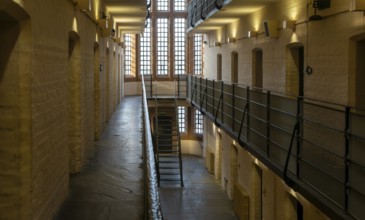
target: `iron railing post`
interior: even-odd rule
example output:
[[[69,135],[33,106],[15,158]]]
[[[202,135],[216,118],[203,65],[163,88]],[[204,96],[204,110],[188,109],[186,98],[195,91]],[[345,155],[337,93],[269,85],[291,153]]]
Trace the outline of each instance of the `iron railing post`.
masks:
[[[220,96],[221,102],[221,121],[223,125],[224,123],[224,100],[223,98],[224,94],[223,96],[224,92],[224,83],[222,80],[221,85],[221,98]]]
[[[345,198],[344,205],[344,209],[347,213],[348,212],[349,204],[349,198],[350,178],[350,136],[349,132],[350,126],[350,114],[351,108],[348,106],[346,106],[345,109],[345,128],[344,132],[345,144],[345,153],[344,157],[345,169],[345,175],[344,194]]]
[[[267,133],[266,137],[267,145],[266,153],[269,158],[270,156],[270,117],[271,99],[271,95],[270,91],[267,91],[267,101],[266,105],[267,113],[267,124],[266,122],[267,129]]]
[[[232,99],[232,130],[234,133],[235,129],[235,85],[237,84],[232,84],[232,97],[231,95]]]
[[[298,125],[297,134],[296,133],[297,140],[296,165],[296,176],[299,177],[300,177],[301,164],[301,149],[302,145],[303,127],[303,99],[302,97],[298,97],[297,102],[297,121]]]
[[[246,94],[247,98],[246,102],[247,100],[247,115],[246,130],[246,135],[247,141],[249,141],[249,137],[250,123],[250,89],[251,88],[247,87],[247,92]]]

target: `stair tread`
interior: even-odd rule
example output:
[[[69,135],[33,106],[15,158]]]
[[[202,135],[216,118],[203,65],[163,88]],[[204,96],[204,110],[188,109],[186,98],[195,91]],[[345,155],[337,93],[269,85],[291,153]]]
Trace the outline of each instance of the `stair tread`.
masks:
[[[160,163],[179,163],[179,161],[166,161],[162,160],[162,162],[160,159]]]

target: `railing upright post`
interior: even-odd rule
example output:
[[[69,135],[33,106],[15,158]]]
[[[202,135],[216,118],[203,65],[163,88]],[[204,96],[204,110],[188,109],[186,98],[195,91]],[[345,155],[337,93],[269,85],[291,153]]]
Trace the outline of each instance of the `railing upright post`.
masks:
[[[208,99],[208,79],[206,78],[205,80],[206,84],[207,96],[206,94],[205,101],[205,109],[207,113],[208,111],[208,105],[207,107]]]
[[[270,118],[271,102],[271,95],[270,91],[267,91],[267,107],[266,105],[267,109],[267,134],[266,138],[267,142],[267,150],[266,148],[267,157],[270,157]]]
[[[249,138],[250,122],[250,89],[251,88],[247,87],[247,95],[246,93],[247,97],[247,115],[246,130],[247,128],[246,133],[247,140],[249,143]]]
[[[297,102],[297,118],[298,128],[296,132],[297,141],[296,164],[296,176],[299,177],[300,177],[301,164],[301,149],[302,145],[303,127],[303,97],[298,97]]]
[[[349,198],[350,178],[350,159],[349,161],[350,155],[350,135],[349,131],[350,127],[350,114],[351,108],[348,106],[346,106],[345,111],[345,128],[344,132],[345,144],[345,153],[344,157],[345,169],[345,175],[344,192],[345,198],[344,205],[344,209],[347,213],[348,212],[349,202]]]
[[[153,77],[151,74],[150,85],[150,97],[153,98]]]
[[[221,119],[223,125],[224,123],[224,98],[223,100],[224,94],[223,96],[224,92],[224,83],[222,80],[221,85],[221,104],[222,102],[221,107]],[[219,106],[218,107],[219,109]]]
[[[232,101],[232,130],[234,133],[235,129],[235,85],[237,84],[232,84],[232,97],[231,95]]]
[[[213,89],[212,94],[212,102],[213,110],[212,115],[214,115],[214,111],[215,101],[215,80],[213,80],[212,83],[212,91]]]

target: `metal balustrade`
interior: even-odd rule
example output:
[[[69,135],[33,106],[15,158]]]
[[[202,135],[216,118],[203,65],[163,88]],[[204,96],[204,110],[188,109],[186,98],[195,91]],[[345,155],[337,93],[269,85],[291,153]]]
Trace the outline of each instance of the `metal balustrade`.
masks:
[[[145,202],[145,214],[144,219],[157,220],[163,219],[160,203],[159,195],[158,191],[157,180],[156,164],[155,155],[153,149],[153,142],[152,138],[150,121],[149,116],[147,99],[146,88],[143,76],[142,77],[142,96],[143,118],[143,147],[144,169],[144,180]]]
[[[183,74],[180,74],[175,76],[175,80],[158,80],[154,79],[151,75],[148,75],[144,76],[146,88],[146,92],[147,98],[166,97],[182,99],[186,99],[187,97],[187,75]]]
[[[188,23],[187,27],[193,28],[203,21],[207,18],[215,13],[225,5],[226,5],[232,1],[233,0],[192,0],[188,5],[187,9],[188,11]]]
[[[283,178],[286,183],[324,211],[330,218],[360,219],[365,216],[365,165],[365,112],[351,107],[328,103],[301,97],[292,98],[266,91],[218,81],[189,76],[188,81],[188,99],[193,105],[234,138],[245,148],[276,173]]]

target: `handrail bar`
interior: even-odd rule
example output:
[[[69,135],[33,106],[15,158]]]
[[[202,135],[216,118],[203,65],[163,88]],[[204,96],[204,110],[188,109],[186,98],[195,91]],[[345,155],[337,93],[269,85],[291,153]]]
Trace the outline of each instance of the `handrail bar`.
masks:
[[[153,143],[151,131],[151,127],[149,117],[148,105],[147,101],[145,85],[143,75],[142,73],[142,98],[143,120],[143,126],[144,130],[143,135],[144,151],[143,149],[144,155],[144,172],[145,178],[144,176],[145,199],[145,219],[152,220],[162,220],[163,216],[161,208],[157,184],[156,166],[153,148]]]

